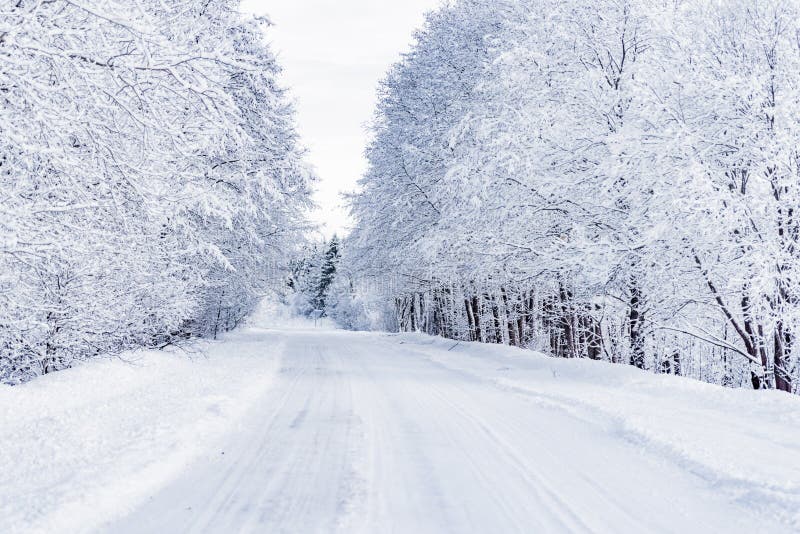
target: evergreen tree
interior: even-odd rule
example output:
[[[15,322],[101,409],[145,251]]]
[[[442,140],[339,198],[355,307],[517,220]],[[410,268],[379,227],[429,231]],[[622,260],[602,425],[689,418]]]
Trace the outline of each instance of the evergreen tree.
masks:
[[[329,297],[336,277],[341,254],[341,246],[339,237],[335,236],[327,243],[316,243],[305,249],[301,258],[292,262],[291,269],[292,273],[287,285],[293,292],[290,301],[296,313],[300,315],[309,316],[316,311],[328,315]]]
[[[338,238],[335,234],[329,243],[322,262],[315,300],[316,309],[326,311],[326,302],[329,295],[329,290],[336,276],[337,267],[340,257],[340,246]]]

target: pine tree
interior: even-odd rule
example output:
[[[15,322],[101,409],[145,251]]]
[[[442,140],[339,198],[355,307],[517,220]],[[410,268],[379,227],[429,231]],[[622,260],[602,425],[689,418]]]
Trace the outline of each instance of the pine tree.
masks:
[[[335,234],[328,245],[324,255],[319,277],[315,300],[316,309],[326,312],[326,302],[328,298],[329,290],[335,279],[340,256],[340,245],[338,237]]]

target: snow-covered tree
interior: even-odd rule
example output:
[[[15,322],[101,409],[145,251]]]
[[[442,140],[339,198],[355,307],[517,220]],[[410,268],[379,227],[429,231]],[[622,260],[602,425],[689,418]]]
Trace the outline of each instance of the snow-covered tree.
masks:
[[[800,76],[796,6],[782,2],[661,2],[654,0],[627,0],[551,2],[464,0],[449,4],[430,16],[412,51],[393,67],[384,83],[368,155],[370,167],[352,204],[358,225],[347,246],[353,249],[346,262],[358,288],[381,295],[399,329],[420,330],[453,338],[531,346],[560,356],[604,359],[655,371],[685,374],[720,383],[797,390],[798,359],[793,348],[798,319],[795,290],[798,119]],[[384,284],[358,283],[382,277]]]
[[[71,2],[64,0],[21,0],[0,5],[0,269],[0,379],[15,382],[69,366],[74,360],[142,345],[162,345],[188,335],[212,333],[237,323],[262,291],[267,266],[281,262],[303,225],[302,211],[307,204],[309,173],[304,169],[292,124],[292,111],[276,81],[278,68],[261,35],[266,22],[244,19],[233,0],[198,3],[161,2],[156,0]]]
[[[330,299],[332,295],[332,287],[337,280],[341,251],[340,240],[335,234],[328,243],[315,243],[301,253],[300,257],[292,262],[292,273],[288,283],[291,290],[290,300],[296,314],[309,316],[315,312],[328,314],[332,306]]]

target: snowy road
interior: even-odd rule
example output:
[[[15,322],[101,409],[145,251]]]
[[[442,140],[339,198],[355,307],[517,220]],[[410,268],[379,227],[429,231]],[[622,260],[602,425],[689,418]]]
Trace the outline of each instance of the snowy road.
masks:
[[[170,532],[257,533],[374,532],[778,532],[781,528],[670,460],[621,436],[604,419],[596,420],[573,407],[547,402],[436,362],[429,348],[401,342],[398,337],[330,331],[312,332],[278,331],[264,334],[264,344],[287,342],[276,383],[254,407],[226,446],[204,458],[127,518],[108,527],[112,533]]]

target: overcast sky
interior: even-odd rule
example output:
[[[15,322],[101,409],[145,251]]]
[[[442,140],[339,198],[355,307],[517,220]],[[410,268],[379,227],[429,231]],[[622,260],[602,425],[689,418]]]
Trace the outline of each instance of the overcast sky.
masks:
[[[324,234],[344,233],[350,222],[339,194],[354,190],[358,179],[365,169],[363,154],[366,141],[365,126],[372,116],[377,84],[389,67],[411,43],[413,31],[422,23],[424,13],[440,4],[438,0],[244,0],[245,10],[268,16],[276,24],[268,36],[285,70],[284,83],[289,86],[297,104],[299,129],[309,153],[309,161],[315,168],[320,179],[315,200],[321,207],[314,215],[315,220],[325,225]]]

